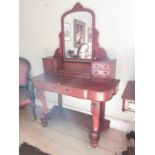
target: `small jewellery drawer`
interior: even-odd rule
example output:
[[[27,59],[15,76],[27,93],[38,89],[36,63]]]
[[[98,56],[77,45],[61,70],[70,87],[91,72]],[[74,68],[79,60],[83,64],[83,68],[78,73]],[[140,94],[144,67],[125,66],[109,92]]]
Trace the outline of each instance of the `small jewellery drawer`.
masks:
[[[105,63],[93,63],[92,66],[93,69],[107,69],[105,70],[110,69],[110,64],[105,64],[107,63],[103,64]]]
[[[114,79],[115,77],[116,61],[117,60],[107,60],[105,61],[96,61],[91,63],[91,69],[92,77],[97,77],[109,79]]]
[[[110,70],[93,70],[92,73],[94,75],[99,76],[97,75],[104,76],[110,76],[111,74]]]

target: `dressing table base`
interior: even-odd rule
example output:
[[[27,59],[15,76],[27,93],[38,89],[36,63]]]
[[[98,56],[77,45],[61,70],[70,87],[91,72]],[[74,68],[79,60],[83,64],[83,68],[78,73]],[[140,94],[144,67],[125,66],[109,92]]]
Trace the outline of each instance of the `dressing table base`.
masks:
[[[97,147],[100,136],[100,133],[104,130],[110,129],[109,128],[110,121],[105,119],[104,117],[105,115],[105,102],[100,102],[92,101],[91,104],[92,119],[92,123],[89,136],[91,146],[93,147]],[[43,106],[41,111],[42,111],[40,120],[41,122],[42,127],[47,127],[48,125],[48,114],[47,105],[44,94],[44,91],[40,89],[36,89],[36,93],[38,100],[39,98]],[[54,106],[56,107],[56,111],[60,114],[63,112],[62,101],[62,95],[60,94],[58,94],[58,106]]]
[[[105,83],[101,83],[90,80],[92,79],[87,79],[68,77],[54,77],[46,76],[46,74],[41,74],[41,75],[34,77],[33,80],[34,87],[36,90],[36,98],[38,98],[41,102],[42,106],[41,113],[41,123],[44,128],[48,125],[48,120],[51,116],[53,117],[56,115],[65,116],[65,108],[62,107],[62,95],[66,95],[83,99],[89,99],[91,102],[91,125],[89,125],[90,132],[89,135],[90,143],[92,147],[97,147],[100,136],[100,133],[104,130],[110,129],[109,128],[110,121],[106,120],[105,117],[105,107],[106,101],[107,101],[112,98],[112,96],[116,93],[117,87],[118,89],[119,80],[112,80],[111,82]],[[44,93],[44,91],[46,91],[53,92],[58,94],[58,106],[53,107],[50,113],[48,113],[48,108]],[[82,118],[79,122],[83,122]],[[90,121],[90,119],[86,121]],[[82,116],[82,113],[78,113],[81,114]],[[55,111],[56,113],[53,112]]]

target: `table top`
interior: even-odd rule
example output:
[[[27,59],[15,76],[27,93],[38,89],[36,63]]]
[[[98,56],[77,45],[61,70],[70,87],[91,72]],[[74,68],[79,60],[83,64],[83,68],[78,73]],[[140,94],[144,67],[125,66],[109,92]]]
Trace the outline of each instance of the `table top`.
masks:
[[[135,101],[135,81],[128,81],[123,93],[122,98],[122,99],[131,100]]]
[[[37,76],[32,79],[33,81],[34,87],[38,90],[42,90],[54,92],[65,95],[76,97],[84,99],[89,99],[95,101],[106,101],[112,98],[112,96],[116,94],[117,90],[118,90],[119,80],[109,80],[105,81],[105,80],[101,82],[102,81],[94,81],[90,79],[78,78],[74,77],[62,76],[51,76],[44,74],[42,74]]]
[[[41,82],[44,83],[54,84],[58,85],[62,85],[71,87],[75,87],[80,89],[84,89],[91,90],[99,92],[104,92],[104,91],[113,89],[113,87],[117,87],[120,81],[121,80],[115,80],[117,79],[104,81],[102,82],[92,81],[91,79],[87,79],[71,77],[55,76],[57,77],[53,76],[48,76],[45,74],[40,74],[42,75],[35,76],[33,79],[33,81],[37,82],[37,81],[41,83]]]

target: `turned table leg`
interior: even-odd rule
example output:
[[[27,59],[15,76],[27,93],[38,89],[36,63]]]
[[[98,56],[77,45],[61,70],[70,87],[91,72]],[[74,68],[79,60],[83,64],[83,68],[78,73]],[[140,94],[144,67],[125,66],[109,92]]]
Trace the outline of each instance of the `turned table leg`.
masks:
[[[110,125],[110,121],[105,119],[105,104],[107,103],[103,102],[100,102],[100,118],[101,126],[101,130],[105,130],[109,129]]]
[[[59,112],[61,113],[63,109],[62,104],[62,94],[58,93],[58,104]]]
[[[99,139],[99,130],[100,122],[99,120],[100,116],[100,112],[99,108],[100,104],[99,102],[91,102],[91,106],[92,118],[92,130],[90,132],[90,137],[89,135],[91,146],[93,147],[97,147]]]
[[[43,106],[41,110],[41,120],[40,118],[41,122],[41,124],[44,128],[45,127],[49,124],[48,123],[47,117],[48,109],[46,101],[44,94],[44,91],[41,89],[36,89],[36,95],[39,100],[40,100]]]

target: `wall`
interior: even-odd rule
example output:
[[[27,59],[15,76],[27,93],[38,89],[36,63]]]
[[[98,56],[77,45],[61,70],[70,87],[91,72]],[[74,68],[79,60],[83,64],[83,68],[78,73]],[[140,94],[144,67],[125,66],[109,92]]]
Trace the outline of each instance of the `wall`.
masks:
[[[95,12],[96,18],[96,28],[100,31],[99,40],[100,46],[104,48],[107,52],[110,58],[117,58],[117,65],[116,78],[121,80],[119,89],[118,94],[114,96],[112,100],[107,102],[106,107],[106,116],[117,118],[122,120],[133,121],[134,115],[128,112],[122,112],[121,109],[122,102],[121,97],[124,88],[128,80],[134,80],[134,40],[134,13],[133,0],[97,0],[93,1],[87,0],[78,0],[82,5],[91,9]],[[29,59],[32,65],[32,75],[34,76],[39,74],[43,72],[42,62],[42,58],[44,57],[53,55],[55,50],[59,44],[59,39],[58,35],[61,30],[60,20],[63,13],[69,9],[71,9],[77,1],[75,0],[71,0],[66,2],[66,0],[26,0],[20,0],[20,30],[19,28],[20,36],[20,55]],[[64,97],[64,103],[70,106],[72,102],[80,103],[76,108],[80,108],[80,110],[89,113],[90,107],[90,101],[85,101],[68,97]],[[47,93],[46,95],[48,100],[56,103],[57,99],[56,95]]]

